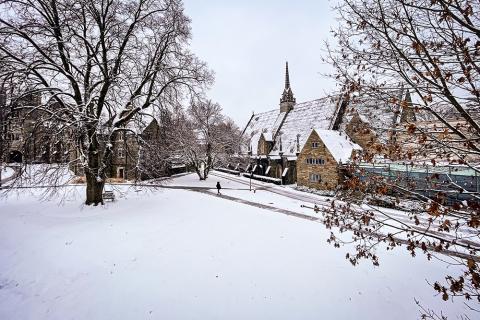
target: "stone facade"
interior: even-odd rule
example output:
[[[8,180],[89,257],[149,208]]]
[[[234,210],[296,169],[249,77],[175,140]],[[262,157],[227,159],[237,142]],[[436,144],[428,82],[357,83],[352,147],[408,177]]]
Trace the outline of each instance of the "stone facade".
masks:
[[[56,124],[51,121],[48,113],[40,110],[35,110],[32,108],[41,104],[41,96],[32,94],[21,98],[14,102],[11,107],[5,108],[6,98],[0,99],[3,106],[0,111],[2,113],[0,116],[1,120],[0,133],[2,136],[2,144],[1,148],[3,159],[0,160],[12,163],[16,162],[19,163],[25,162],[32,163],[66,163],[69,159],[69,153],[72,147],[68,140],[64,137],[69,134],[69,130],[65,128],[61,128]]]
[[[311,188],[328,190],[336,188],[341,179],[338,164],[321,139],[315,131],[313,131],[297,158],[296,164],[297,170],[297,184]],[[308,162],[308,159],[317,159],[322,160],[314,164]],[[312,179],[312,175],[318,175],[320,181],[313,181],[316,179]]]
[[[140,179],[140,173],[138,169],[138,154],[139,146],[136,135],[128,134],[124,131],[119,131],[116,135],[116,139],[113,145],[112,163],[109,176],[113,178],[132,180],[136,180]]]
[[[3,157],[0,161],[24,163],[66,163],[76,175],[80,176],[84,175],[80,154],[70,139],[73,135],[71,130],[51,121],[49,115],[44,111],[32,109],[42,103],[40,95],[25,97],[19,100],[10,108],[5,107],[6,102],[4,97],[0,95],[0,103],[4,104],[0,115],[1,153]],[[112,157],[107,176],[111,178],[138,180],[149,178],[155,178],[185,171],[178,162],[173,170],[164,162],[157,161],[163,141],[161,136],[160,127],[156,120],[152,120],[143,130],[134,132],[128,127],[116,132],[112,143]],[[103,153],[110,139],[108,135],[99,132],[100,154]],[[154,147],[155,151],[149,151],[150,146]]]
[[[358,114],[355,114],[350,121],[345,127],[345,131],[348,136],[356,143],[362,147],[364,151],[373,154],[377,153],[379,148],[381,148],[381,144],[377,137],[377,136],[370,126],[370,125],[366,123],[361,120]]]
[[[272,147],[271,145],[272,144],[267,141],[266,140],[264,135],[262,134],[259,140],[257,154],[262,155],[268,155]]]

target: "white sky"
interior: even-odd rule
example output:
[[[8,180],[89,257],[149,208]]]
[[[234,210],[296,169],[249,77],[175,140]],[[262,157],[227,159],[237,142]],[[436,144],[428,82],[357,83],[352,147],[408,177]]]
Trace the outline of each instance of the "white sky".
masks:
[[[289,61],[291,87],[298,102],[308,101],[322,96],[336,87],[331,79],[323,78],[320,73],[329,71],[329,67],[321,62],[320,55],[326,39],[331,38],[330,29],[335,23],[334,14],[331,10],[332,3],[327,0],[257,0],[232,1],[224,0],[184,0],[186,13],[192,20],[192,30],[193,34],[192,49],[200,58],[206,61],[214,72],[216,80],[214,85],[208,94],[209,98],[221,104],[225,114],[231,117],[243,129],[254,110],[256,113],[277,108],[284,85],[284,76],[285,60]]]

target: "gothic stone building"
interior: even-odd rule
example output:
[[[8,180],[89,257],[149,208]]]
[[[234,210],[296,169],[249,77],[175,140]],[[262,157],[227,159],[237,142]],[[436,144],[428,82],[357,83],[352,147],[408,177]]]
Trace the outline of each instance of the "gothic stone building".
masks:
[[[33,108],[41,104],[41,96],[38,94],[31,94],[15,100],[11,105],[7,106],[5,92],[0,92],[0,119],[1,149],[3,157],[2,161],[13,163],[20,163],[24,162],[33,163],[60,163],[67,162],[69,157],[70,143],[64,139],[66,132],[61,132],[51,118],[47,113]]]
[[[243,132],[243,136],[247,143],[241,152],[250,159],[250,165],[245,169],[257,175],[277,179],[284,184],[296,184],[319,189],[334,189],[342,179],[341,165],[353,160],[363,149],[375,150],[375,144],[385,144],[393,138],[394,128],[398,122],[406,121],[407,115],[402,115],[406,109],[400,107],[401,103],[378,102],[373,102],[374,110],[365,105],[365,101],[357,101],[353,104],[351,98],[343,94],[330,96],[306,102],[297,103],[290,85],[289,72],[287,62],[285,76],[285,87],[277,109],[252,115]],[[407,98],[404,91],[400,90],[398,94],[401,102]]]
[[[0,137],[1,161],[9,163],[63,163],[68,164],[71,170],[78,176],[83,175],[83,169],[80,163],[80,154],[68,137],[73,134],[49,119],[48,113],[34,109],[42,104],[41,96],[32,94],[16,100],[7,107],[7,98],[4,91],[0,91]],[[122,130],[117,131],[112,146],[112,158],[109,171],[106,176],[113,178],[136,180],[165,176],[184,171],[186,166],[179,160],[159,161],[164,159],[162,127],[156,119],[152,119],[148,124],[142,122],[130,123]],[[105,148],[108,138],[107,134],[99,132],[102,153]]]
[[[111,162],[106,176],[122,180],[142,180],[162,177],[185,171],[186,167],[183,162],[165,156],[166,151],[164,142],[162,120],[158,120],[154,118],[146,125],[141,121],[128,123],[125,128],[115,130],[113,143],[111,143],[112,153]],[[76,164],[71,166],[74,172],[78,176],[83,175],[83,169],[79,162],[79,156],[77,152],[71,162]],[[109,139],[107,134],[99,133],[100,138],[101,152],[104,152]]]

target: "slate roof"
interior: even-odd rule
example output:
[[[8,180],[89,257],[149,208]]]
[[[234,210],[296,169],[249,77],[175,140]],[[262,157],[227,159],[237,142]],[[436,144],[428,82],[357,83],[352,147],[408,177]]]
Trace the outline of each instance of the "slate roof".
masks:
[[[274,145],[270,155],[279,155],[280,151],[280,141],[283,155],[288,156],[295,156],[302,149],[308,138],[313,128],[317,128],[328,129],[334,117],[338,100],[338,97],[324,97],[324,98],[297,104],[288,114],[283,124],[279,129],[276,135]]]
[[[288,112],[280,112],[280,107],[273,110],[253,115],[244,131],[244,135],[249,145],[248,149],[253,157],[258,156],[257,151],[258,143],[262,133],[266,141],[273,142],[273,147],[268,156],[275,160],[283,156],[293,160],[302,149],[313,129],[317,130],[328,130],[337,129],[344,132],[346,126],[356,114],[371,127],[381,142],[387,142],[389,138],[389,131],[400,123],[402,115],[401,101],[411,99],[408,90],[403,89],[393,89],[388,92],[375,96],[370,96],[363,94],[359,96],[349,97],[342,95],[333,95],[311,101],[295,104],[292,110]],[[350,150],[349,157],[351,153],[351,146],[344,146]],[[338,157],[343,160],[343,156]]]
[[[257,146],[262,133],[267,141],[273,141],[274,147],[268,156],[278,156],[281,151],[284,156],[296,156],[297,150],[301,150],[313,128],[319,128],[328,129],[334,119],[338,100],[338,96],[332,96],[296,104],[292,110],[288,112],[280,112],[279,108],[269,111],[253,115],[246,127],[244,131],[244,136],[251,148],[252,156],[257,156]]]
[[[285,117],[285,113],[280,113],[278,109],[265,112],[254,115],[252,117],[244,130],[243,134],[252,150],[252,155],[257,155],[257,149],[258,143],[262,133],[264,133],[265,138],[269,137],[273,139],[275,132],[278,128],[281,123],[282,119]]]
[[[405,99],[406,90],[400,89],[398,90],[393,90],[387,94],[380,96],[369,96],[365,95],[353,97],[350,100],[342,122],[341,128],[344,129],[356,113],[363,122],[369,124],[381,142],[387,142],[388,138],[388,130],[394,128],[399,122],[401,118],[400,100]],[[395,98],[397,102],[393,102]]]

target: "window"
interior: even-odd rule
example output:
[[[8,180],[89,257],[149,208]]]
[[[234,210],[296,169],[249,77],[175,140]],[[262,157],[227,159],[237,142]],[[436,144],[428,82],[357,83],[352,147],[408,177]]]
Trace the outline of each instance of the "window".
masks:
[[[318,148],[319,146],[319,142],[312,142],[312,148]]]
[[[126,157],[125,156],[125,153],[123,148],[121,147],[117,149],[117,157],[122,158]]]
[[[307,158],[306,161],[307,164],[314,165],[323,165],[325,164],[325,160],[321,158]]]
[[[309,175],[309,181],[312,182],[320,182],[321,180],[321,176],[319,174],[311,173]]]
[[[118,133],[117,131],[117,140],[122,141],[124,140],[124,133],[123,131],[119,131]]]

